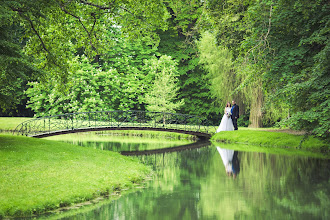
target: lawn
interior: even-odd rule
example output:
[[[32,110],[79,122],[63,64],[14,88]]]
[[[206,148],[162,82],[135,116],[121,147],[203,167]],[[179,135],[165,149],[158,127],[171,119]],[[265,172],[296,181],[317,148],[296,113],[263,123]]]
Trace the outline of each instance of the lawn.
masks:
[[[131,187],[134,183],[142,181],[151,171],[151,168],[147,167],[131,157],[126,157],[114,152],[91,149],[55,141],[7,135],[0,135],[0,218],[6,216],[26,216],[41,213],[61,207],[92,199],[99,196],[111,194],[113,191]]]
[[[270,131],[253,129],[249,130],[248,128],[243,130],[233,131],[223,131],[216,134],[210,139],[215,142],[220,142],[246,144],[278,148],[278,147],[283,148],[288,148],[301,149],[315,151],[329,151],[329,146],[324,142],[319,139],[313,137],[309,137],[306,141],[301,142],[304,136],[302,135],[297,135],[280,132],[276,132]]]
[[[25,121],[32,119],[33,118],[23,117],[0,117],[0,131],[13,131],[16,127],[16,126]]]

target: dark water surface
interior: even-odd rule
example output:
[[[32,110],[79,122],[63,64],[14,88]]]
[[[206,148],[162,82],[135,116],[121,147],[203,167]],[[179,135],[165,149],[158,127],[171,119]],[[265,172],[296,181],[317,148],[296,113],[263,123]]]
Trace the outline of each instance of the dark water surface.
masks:
[[[61,219],[330,219],[330,179],[329,160],[295,156],[291,156],[253,152],[226,151],[228,156],[234,155],[230,165],[235,175],[228,176],[222,158],[215,145],[210,145],[199,148],[185,150],[177,152],[161,152],[156,154],[136,156],[144,163],[151,165],[154,169],[153,180],[146,182],[147,187],[125,195],[117,200],[83,213],[77,214],[71,217],[65,217]],[[82,141],[79,145],[118,151],[130,151],[154,149],[161,145],[163,149],[169,147],[160,142],[148,143],[122,143],[106,141]],[[224,149],[229,146],[224,144],[217,146]]]

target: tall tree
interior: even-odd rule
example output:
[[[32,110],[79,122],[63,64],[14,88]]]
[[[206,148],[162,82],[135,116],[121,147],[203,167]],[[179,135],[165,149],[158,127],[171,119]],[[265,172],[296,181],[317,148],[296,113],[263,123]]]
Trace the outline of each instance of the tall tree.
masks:
[[[153,44],[157,44],[158,38],[154,31],[156,28],[165,30],[167,26],[166,21],[168,14],[166,9],[160,1],[156,0],[119,1],[103,0],[95,2],[84,0],[65,1],[61,0],[50,1],[44,0],[31,1],[27,0],[2,0],[0,7],[0,13],[9,14],[6,19],[10,21],[17,21],[21,22],[25,30],[25,37],[29,38],[25,50],[27,54],[38,59],[37,66],[65,80],[68,66],[66,62],[72,58],[72,53],[82,48],[86,56],[92,59],[96,59],[103,54],[103,48],[110,44],[103,37],[107,30],[105,27],[115,25],[121,25],[123,31],[133,37],[147,36]]]
[[[329,4],[326,0],[303,1],[305,0],[291,1],[282,0],[278,1],[265,0],[259,1],[238,1],[234,0],[222,1],[206,1],[206,12],[208,17],[205,22],[211,23],[218,35],[218,41],[220,45],[224,44],[233,54],[236,72],[241,80],[239,90],[245,94],[250,104],[250,111],[255,112],[257,116],[266,111],[272,111],[276,114],[281,111],[274,111],[274,108],[285,110],[276,119],[286,118],[285,109],[289,111],[289,118],[284,124],[296,129],[303,130],[318,136],[328,139],[330,126],[329,113],[329,64],[328,60],[329,54]],[[260,124],[259,120],[254,119],[256,126]],[[272,102],[271,106],[268,102]]]
[[[202,115],[207,117],[215,122],[219,120],[218,112],[222,112],[212,97],[208,80],[205,79],[206,71],[199,65],[199,57],[196,42],[200,36],[200,23],[199,21],[202,15],[204,1],[189,0],[177,1],[172,0],[164,2],[171,17],[168,20],[168,29],[165,31],[159,31],[160,41],[158,48],[159,54],[166,54],[170,56],[178,62],[178,84],[180,88],[178,95],[179,99],[184,99],[185,103],[179,111],[182,113],[198,115]]]
[[[177,100],[178,92],[179,88],[177,85],[177,64],[170,56],[163,55],[159,59],[155,58],[145,62],[150,74],[154,80],[145,96],[144,100],[147,105],[146,108],[148,111],[163,112],[165,113],[170,112],[174,113],[177,110],[184,104],[184,100]]]

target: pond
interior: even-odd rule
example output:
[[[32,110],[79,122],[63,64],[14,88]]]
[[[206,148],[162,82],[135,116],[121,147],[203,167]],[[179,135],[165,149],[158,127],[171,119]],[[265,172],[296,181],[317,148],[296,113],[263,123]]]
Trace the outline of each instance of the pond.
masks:
[[[91,208],[87,211],[61,219],[329,219],[330,171],[329,160],[302,156],[252,152],[243,152],[230,149],[230,145],[220,144],[216,146],[209,143],[200,143],[196,148],[188,141],[157,140],[127,137],[87,138],[85,133],[84,137],[71,135],[71,138],[62,138],[62,140],[88,147],[99,148],[104,150],[125,151],[146,151],[160,148],[164,150],[157,152],[144,152],[148,155],[136,155],[142,162],[153,167],[154,173],[152,180],[146,182],[145,187],[124,195],[113,201]],[[180,151],[169,152],[168,148],[181,145],[187,146]],[[227,164],[227,174],[225,166]]]

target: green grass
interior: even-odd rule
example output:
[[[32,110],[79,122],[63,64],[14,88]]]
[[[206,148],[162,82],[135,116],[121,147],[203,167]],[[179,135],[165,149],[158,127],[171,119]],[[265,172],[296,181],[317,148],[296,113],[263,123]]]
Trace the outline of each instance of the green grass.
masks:
[[[16,126],[25,121],[32,119],[33,118],[23,117],[0,117],[0,131],[13,131],[16,127]]]
[[[114,191],[123,188],[129,188],[136,182],[142,181],[151,171],[151,169],[141,164],[135,159],[123,156],[114,152],[91,149],[55,141],[5,135],[0,135],[0,218],[4,216],[23,216],[43,213],[44,212],[95,198],[101,195],[107,195]]]
[[[271,132],[264,130],[260,130],[252,129],[254,130],[243,129],[245,130],[231,131],[226,131],[220,132],[212,136],[211,140],[217,142],[237,143],[241,143],[262,146],[278,148],[296,148],[294,149],[300,148],[305,150],[318,151],[329,151],[329,147],[322,141],[316,138],[310,137],[306,140],[299,146],[300,143],[303,138],[303,135],[297,135],[289,134],[281,132]]]

